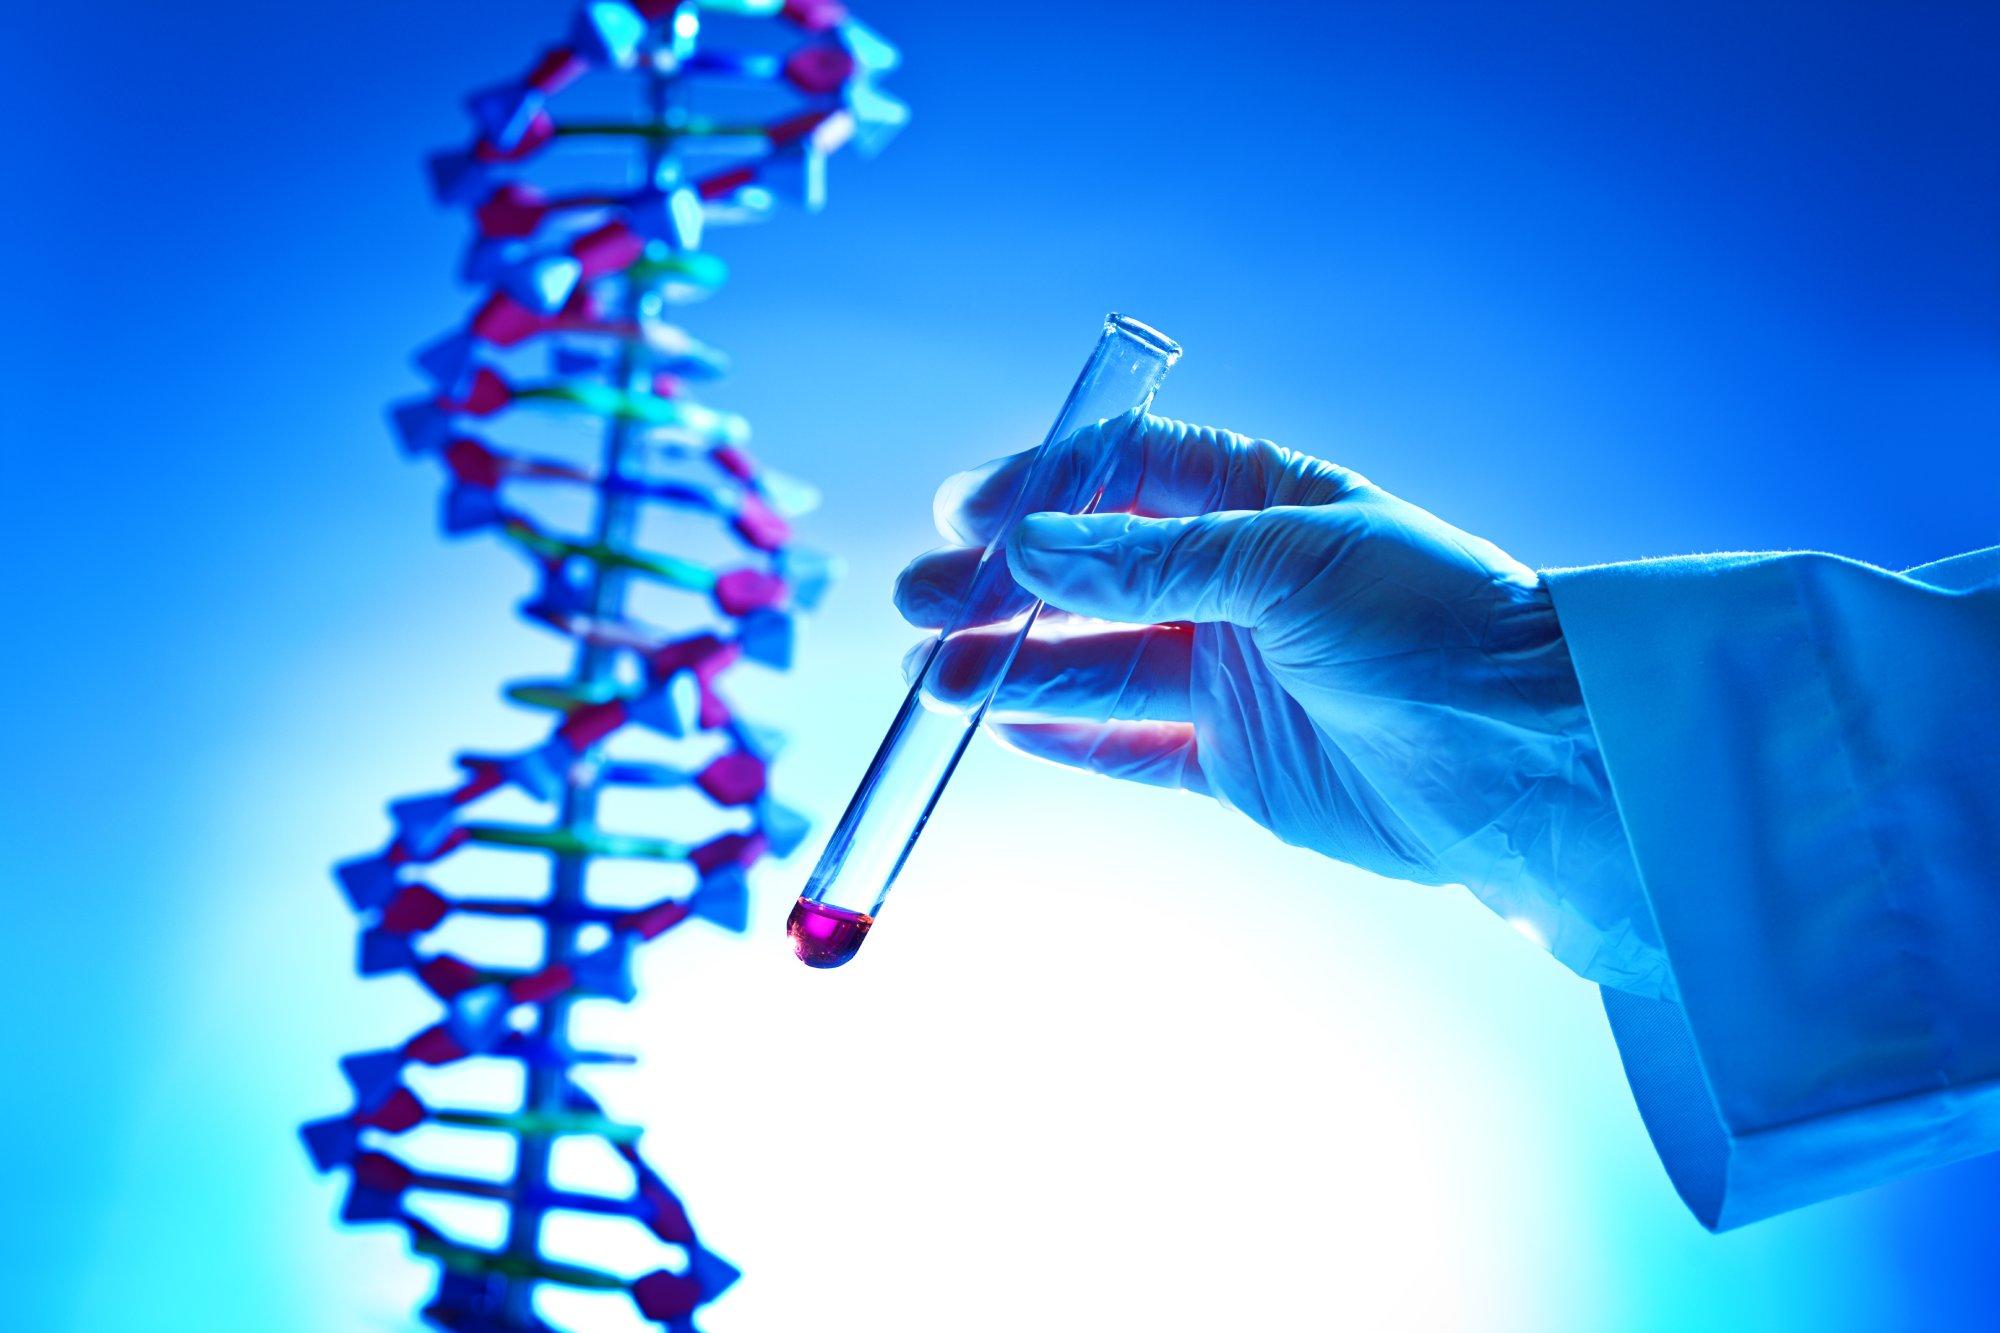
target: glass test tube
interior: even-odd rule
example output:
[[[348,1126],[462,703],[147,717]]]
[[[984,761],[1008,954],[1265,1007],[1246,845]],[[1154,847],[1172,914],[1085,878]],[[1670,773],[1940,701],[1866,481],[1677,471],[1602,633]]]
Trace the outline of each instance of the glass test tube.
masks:
[[[1010,501],[996,534],[982,553],[959,609],[931,646],[924,663],[787,921],[796,956],[812,967],[844,965],[858,951],[918,837],[1043,605],[1015,584],[1008,570],[1004,543],[1022,517],[1037,512],[1089,513],[1098,503],[1115,470],[1121,444],[1143,416],[1167,371],[1182,353],[1177,343],[1139,322],[1115,314],[1107,318],[1103,332],[1048,436]],[[982,635],[982,650],[954,663],[955,677],[948,684],[940,679],[946,641],[974,632]]]

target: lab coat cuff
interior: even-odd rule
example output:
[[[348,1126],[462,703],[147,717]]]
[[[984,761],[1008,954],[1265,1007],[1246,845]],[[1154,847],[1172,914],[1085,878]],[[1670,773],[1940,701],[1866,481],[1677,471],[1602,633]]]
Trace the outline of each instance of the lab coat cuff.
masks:
[[[1704,1225],[1719,1231],[2000,1145],[2000,893],[1993,878],[2000,722],[1990,683],[2000,665],[2000,605],[1850,561],[1815,555],[1732,555],[1643,562],[1545,574],[1678,993],[1678,1002],[1604,991],[1604,1002],[1638,1106],[1674,1186]]]

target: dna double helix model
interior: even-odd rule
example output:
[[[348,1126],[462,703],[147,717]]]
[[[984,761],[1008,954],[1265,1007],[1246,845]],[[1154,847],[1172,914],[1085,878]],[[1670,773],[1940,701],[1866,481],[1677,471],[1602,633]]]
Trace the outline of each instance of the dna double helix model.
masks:
[[[397,1225],[441,1273],[423,1318],[462,1333],[554,1332],[540,1295],[623,1292],[646,1321],[682,1332],[739,1274],[698,1235],[680,1198],[641,1154],[638,1127],[614,1118],[586,1086],[593,1068],[632,1061],[584,1041],[574,1020],[584,1001],[630,1002],[635,948],[693,919],[743,930],[749,867],[798,845],[807,823],[769,795],[769,770],[782,738],[731,707],[727,677],[743,663],[784,670],[792,659],[795,617],[816,605],[832,573],[830,561],[794,544],[790,522],[817,501],[810,488],[754,460],[742,416],[698,402],[692,388],[725,372],[726,358],[667,318],[724,282],[725,263],[701,248],[706,230],[823,203],[826,158],[845,145],[877,152],[907,120],[907,109],[877,85],[898,52],[832,0],[603,0],[582,5],[566,38],[541,53],[524,77],[472,94],[473,142],[429,161],[437,197],[470,213],[474,232],[463,275],[485,293],[464,327],[417,353],[432,390],[391,412],[404,451],[442,463],[446,534],[489,533],[523,555],[535,574],[523,616],[567,641],[568,673],[509,685],[508,698],[551,719],[545,739],[521,751],[459,754],[456,787],[393,802],[388,845],[335,868],[340,888],[362,920],[359,972],[412,977],[442,1014],[399,1045],[345,1058],[352,1108],[302,1128],[316,1166],[346,1173],[344,1221]],[[442,1134],[498,1137],[508,1166],[483,1172],[431,1169],[410,1160]],[[550,1233],[574,1217],[632,1229],[632,1238],[582,1261],[552,1252]],[[636,798],[668,801],[688,829],[684,838],[605,826]],[[569,1141],[590,1144],[621,1186],[579,1189],[555,1168]],[[486,940],[484,961],[443,947],[453,939]],[[600,1254],[645,1256],[614,1272]]]

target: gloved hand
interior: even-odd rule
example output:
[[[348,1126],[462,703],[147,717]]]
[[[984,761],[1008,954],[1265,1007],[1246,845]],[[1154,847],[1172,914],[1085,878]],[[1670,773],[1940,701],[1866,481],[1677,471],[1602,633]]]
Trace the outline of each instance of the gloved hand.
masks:
[[[1584,977],[1645,995],[1672,989],[1550,596],[1535,573],[1491,545],[1323,460],[1223,431],[1150,416],[1127,436],[1099,514],[1027,516],[1006,544],[1013,577],[1051,607],[1015,661],[987,717],[990,730],[1008,745],[1035,756],[1121,778],[1211,795],[1287,841],[1385,875],[1430,884],[1462,883]],[[896,605],[915,626],[937,628],[948,620],[1033,451],[952,477],[936,497],[938,528],[954,545],[918,558],[898,579]],[[952,680],[952,653],[980,653],[977,635],[948,643],[940,675]],[[1101,448],[1088,433],[1049,448]]]

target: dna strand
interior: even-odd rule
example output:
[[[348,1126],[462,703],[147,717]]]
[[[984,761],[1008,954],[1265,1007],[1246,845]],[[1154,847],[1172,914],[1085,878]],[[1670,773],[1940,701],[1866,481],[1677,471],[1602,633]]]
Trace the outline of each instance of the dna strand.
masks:
[[[879,152],[909,115],[875,80],[898,63],[897,51],[831,0],[603,0],[582,5],[566,38],[542,52],[525,76],[471,95],[472,144],[429,161],[438,199],[469,211],[475,231],[462,274],[486,292],[464,327],[417,353],[432,390],[390,414],[405,453],[438,459],[447,477],[441,524],[448,536],[491,533],[527,558],[536,581],[521,613],[572,646],[568,674],[509,685],[510,700],[553,717],[545,740],[521,752],[460,754],[457,786],[390,804],[394,833],[384,848],[335,867],[345,897],[362,918],[359,972],[414,977],[443,1014],[399,1045],[344,1058],[353,1106],[301,1130],[317,1168],[348,1173],[342,1220],[396,1225],[442,1272],[423,1315],[432,1326],[472,1333],[554,1332],[538,1311],[538,1289],[627,1294],[644,1319],[680,1332],[740,1274],[702,1242],[680,1198],[640,1154],[638,1127],[614,1119],[585,1085],[590,1068],[632,1061],[580,1041],[571,1022],[582,1001],[632,1001],[634,948],[694,919],[739,932],[747,924],[747,870],[798,845],[807,823],[769,795],[769,770],[782,738],[731,707],[725,678],[743,662],[784,670],[792,660],[795,616],[814,608],[833,573],[830,561],[793,543],[790,522],[817,501],[811,489],[755,461],[742,416],[698,402],[691,387],[725,373],[725,357],[666,318],[671,307],[708,295],[727,277],[724,262],[700,248],[706,227],[761,220],[784,202],[821,207],[827,156],[846,145]],[[565,1216],[623,1219],[649,1232],[656,1265],[634,1274],[551,1255],[544,1225]],[[696,798],[711,829],[682,839],[619,832],[599,822],[607,804],[648,791]],[[425,1169],[391,1141],[453,1131],[506,1137],[512,1170],[489,1174]],[[439,936],[478,923],[528,925],[535,947],[505,966],[437,947]],[[594,1141],[610,1150],[630,1189],[569,1188],[553,1169],[558,1140]],[[447,881],[479,853],[540,859],[531,887],[475,889]],[[501,1069],[505,1102],[441,1094],[429,1083],[470,1068]],[[500,1211],[497,1241],[471,1241],[438,1219],[468,1201]],[[715,561],[664,552],[647,540],[664,516],[677,546],[721,546]],[[604,875],[636,867],[673,876],[634,896],[628,873],[606,891]],[[650,596],[682,614],[683,629],[663,627],[638,604]],[[535,812],[532,821],[481,817],[508,800]],[[604,183],[607,153],[621,178]]]

